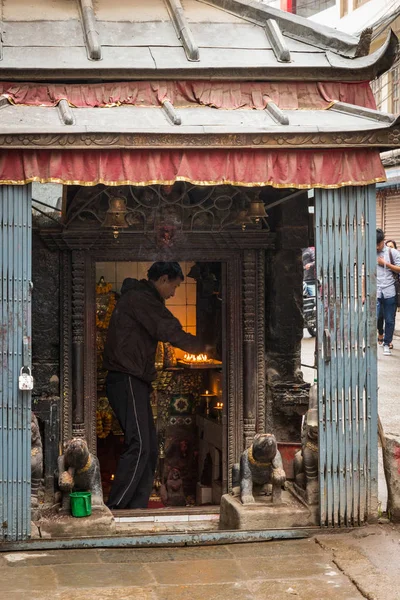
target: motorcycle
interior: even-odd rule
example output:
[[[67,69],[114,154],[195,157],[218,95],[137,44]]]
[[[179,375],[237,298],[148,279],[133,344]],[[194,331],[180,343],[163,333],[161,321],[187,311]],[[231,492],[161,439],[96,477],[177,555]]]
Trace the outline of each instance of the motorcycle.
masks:
[[[316,295],[309,295],[307,287],[307,282],[303,281],[303,312],[304,326],[307,330],[311,337],[316,337],[317,329],[316,299]]]

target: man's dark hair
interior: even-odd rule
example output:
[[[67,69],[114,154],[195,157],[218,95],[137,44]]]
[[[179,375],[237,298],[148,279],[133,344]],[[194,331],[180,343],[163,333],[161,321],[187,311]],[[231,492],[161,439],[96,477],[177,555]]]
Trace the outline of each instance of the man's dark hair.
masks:
[[[167,275],[169,280],[173,280],[179,278],[184,282],[184,276],[181,268],[178,262],[155,262],[148,271],[147,276],[150,281],[157,281],[161,276]]]
[[[381,243],[384,239],[384,233],[382,229],[377,228],[376,231],[377,241],[377,245]]]

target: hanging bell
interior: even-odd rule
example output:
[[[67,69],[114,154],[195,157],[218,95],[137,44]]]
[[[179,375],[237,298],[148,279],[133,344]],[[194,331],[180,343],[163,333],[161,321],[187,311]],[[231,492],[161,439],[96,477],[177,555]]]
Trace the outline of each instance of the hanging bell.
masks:
[[[102,227],[111,228],[115,231],[116,230],[130,227],[126,221],[126,216],[128,212],[126,206],[127,202],[125,198],[121,197],[109,197],[109,207],[106,213],[106,216],[103,223],[102,222]]]
[[[256,201],[251,201],[248,209],[246,214],[249,218],[257,223],[258,222],[263,218],[267,217],[267,214],[265,210],[265,207],[263,202],[259,200],[254,200]]]
[[[243,231],[245,230],[248,225],[253,225],[253,221],[252,220],[248,215],[248,211],[246,210],[241,210],[238,214],[237,218],[235,219],[235,223],[236,225],[240,225]]]

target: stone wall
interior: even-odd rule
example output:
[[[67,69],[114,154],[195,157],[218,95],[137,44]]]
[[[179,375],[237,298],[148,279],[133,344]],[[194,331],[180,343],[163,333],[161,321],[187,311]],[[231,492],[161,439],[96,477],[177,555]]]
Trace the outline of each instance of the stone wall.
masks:
[[[271,228],[278,234],[276,251],[268,251],[266,258],[266,353],[267,399],[266,413],[267,429],[274,433],[279,441],[300,442],[301,415],[307,410],[309,385],[304,383],[301,371],[301,343],[303,335],[302,306],[303,302],[302,287],[303,276],[302,249],[308,245],[308,199],[306,191],[303,196],[288,200],[268,211]],[[268,204],[278,200],[281,192],[275,189],[268,199]]]
[[[60,262],[59,252],[50,252],[44,245],[37,234],[33,234],[32,276],[33,285],[32,298],[32,332],[33,374],[35,378],[35,386],[32,398],[41,397],[59,397],[60,393]]]
[[[57,461],[59,440],[60,410],[60,254],[47,249],[35,230],[33,235],[32,270],[32,371],[34,378],[34,389],[32,395],[32,408],[38,419],[42,437],[44,462],[45,492],[49,499],[53,493],[53,476]]]

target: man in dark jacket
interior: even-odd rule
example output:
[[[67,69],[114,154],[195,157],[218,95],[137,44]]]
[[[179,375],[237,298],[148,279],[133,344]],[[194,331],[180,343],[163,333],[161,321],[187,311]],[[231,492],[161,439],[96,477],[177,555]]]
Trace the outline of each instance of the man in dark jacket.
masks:
[[[173,297],[177,288],[184,279],[180,265],[175,262],[157,262],[152,265],[148,272],[148,280],[125,279],[121,291],[121,295],[110,321],[104,353],[104,367],[108,370],[107,381],[107,396],[124,432],[125,449],[120,457],[108,503],[109,508],[147,508],[149,498],[151,493],[158,452],[157,439],[150,402],[151,382],[156,378],[155,357],[158,341],[169,342],[173,345],[191,353],[200,353],[204,349],[196,337],[184,331],[180,323],[165,306],[165,300]]]

